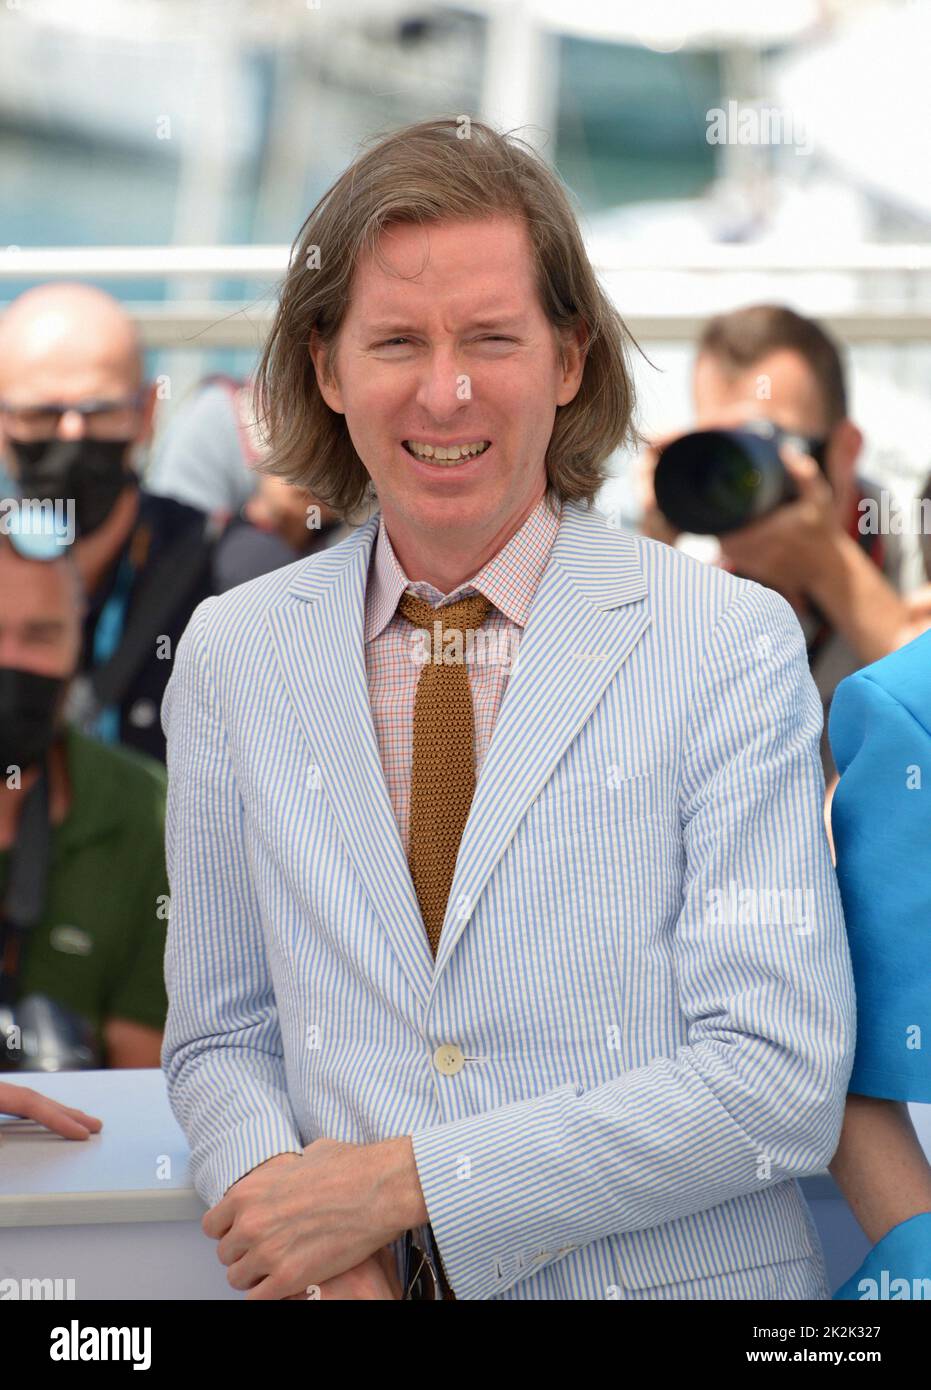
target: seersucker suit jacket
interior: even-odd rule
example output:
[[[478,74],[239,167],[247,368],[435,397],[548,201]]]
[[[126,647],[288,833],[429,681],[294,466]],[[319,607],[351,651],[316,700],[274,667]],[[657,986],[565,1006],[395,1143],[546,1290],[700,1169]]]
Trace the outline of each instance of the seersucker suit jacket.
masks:
[[[363,637],[364,597],[378,514],[340,545],[202,602],[179,643],[162,710],[169,778],[167,857],[172,893],[165,967],[170,1003],[162,1055],[171,1106],[189,1141],[194,1185],[209,1205],[260,1161],[326,1137],[362,1144],[409,1133],[434,1235],[458,1299],[828,1298],[821,1247],[796,1178],[823,1170],[837,1147],[855,1042],[854,988],[840,900],[822,820],[821,711],[795,614],[776,593],[617,528],[595,508],[568,503],[526,624],[462,838],[437,957],[430,950],[382,771],[367,690]]]

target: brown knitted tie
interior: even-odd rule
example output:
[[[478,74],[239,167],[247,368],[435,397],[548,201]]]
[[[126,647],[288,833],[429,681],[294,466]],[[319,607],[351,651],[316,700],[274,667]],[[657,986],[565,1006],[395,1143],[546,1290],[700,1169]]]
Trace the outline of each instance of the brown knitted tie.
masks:
[[[427,629],[431,660],[423,665],[415,694],[408,855],[410,869],[432,952],[436,956],[459,847],[475,790],[473,706],[466,662],[466,633],[480,627],[492,604],[480,593],[438,608],[408,592],[399,601],[398,612],[419,629]],[[434,623],[442,623],[439,645],[434,647]],[[451,631],[462,634],[456,647],[449,647]]]

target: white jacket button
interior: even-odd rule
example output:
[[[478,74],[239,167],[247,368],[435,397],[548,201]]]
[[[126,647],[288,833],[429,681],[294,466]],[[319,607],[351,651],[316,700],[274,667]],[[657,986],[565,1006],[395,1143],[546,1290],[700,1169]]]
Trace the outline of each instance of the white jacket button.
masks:
[[[444,1043],[437,1048],[433,1055],[434,1066],[442,1075],[453,1076],[460,1072],[464,1064],[464,1057],[462,1051],[456,1044]]]

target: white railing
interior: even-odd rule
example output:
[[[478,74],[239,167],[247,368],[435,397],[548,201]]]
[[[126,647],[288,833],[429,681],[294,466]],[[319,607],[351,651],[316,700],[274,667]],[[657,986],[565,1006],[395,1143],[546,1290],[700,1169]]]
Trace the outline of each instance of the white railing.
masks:
[[[213,275],[237,278],[279,277],[289,265],[290,248],[282,243],[269,245],[34,248],[11,246],[0,248],[0,280],[91,275],[109,278],[183,278]],[[643,271],[710,272],[880,273],[931,272],[931,243],[858,244],[827,253],[746,245],[713,245],[682,253],[636,244],[612,245],[609,255],[603,255],[608,239],[599,232],[590,243],[599,272]]]
[[[15,297],[17,283],[60,278],[135,279],[170,280],[174,291],[189,279],[199,298],[127,304],[148,347],[161,349],[256,348],[273,320],[276,286],[289,265],[290,249],[287,245],[178,247],[0,248],[0,281],[5,282],[8,298]],[[917,276],[931,272],[931,244],[862,245],[844,248],[831,256],[748,246],[705,247],[677,256],[670,252],[633,244],[607,249],[604,240],[597,237],[592,247],[596,271],[608,277],[629,272],[724,275],[746,273],[799,275],[837,273],[861,278],[886,290],[889,276],[904,277],[906,296],[901,308],[881,305],[817,312],[818,320],[843,341],[851,343],[898,343],[931,342],[931,294],[928,308],[915,307]],[[708,318],[705,312],[633,312],[624,317],[637,339],[673,342],[694,340]],[[205,284],[212,276],[255,282],[257,298],[227,302],[203,298]],[[902,296],[902,280],[894,282],[898,296]]]
[[[257,348],[269,331],[274,313],[274,307],[243,307],[240,302],[222,303],[212,302],[202,305],[185,303],[169,305],[130,302],[126,307],[138,325],[145,347],[153,349]],[[931,342],[931,312],[861,312],[817,314],[818,321],[844,343],[894,343]],[[635,314],[624,314],[626,325],[638,341],[671,342],[690,342],[696,339],[707,321],[708,314]]]

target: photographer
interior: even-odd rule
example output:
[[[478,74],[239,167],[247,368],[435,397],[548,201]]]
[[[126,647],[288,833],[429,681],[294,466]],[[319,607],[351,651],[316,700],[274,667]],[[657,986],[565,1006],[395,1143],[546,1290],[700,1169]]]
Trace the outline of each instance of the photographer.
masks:
[[[798,495],[756,521],[720,535],[720,562],[736,573],[777,590],[793,604],[805,636],[812,675],[821,696],[825,718],[838,682],[867,662],[880,658],[910,636],[908,607],[898,594],[902,556],[897,536],[861,534],[861,502],[876,492],[856,471],[864,436],[850,418],[842,364],[836,346],[816,323],[780,306],[757,305],[712,318],[701,337],[693,381],[697,430],[734,430],[758,420],[770,420],[781,430],[811,443],[823,463],[785,447],[779,454]],[[675,543],[680,533],[658,509],[652,480],[659,455],[676,436],[656,440],[644,460],[645,509],[641,530],[655,538]],[[833,769],[826,731],[821,739],[825,777],[830,779]]]

